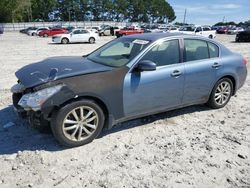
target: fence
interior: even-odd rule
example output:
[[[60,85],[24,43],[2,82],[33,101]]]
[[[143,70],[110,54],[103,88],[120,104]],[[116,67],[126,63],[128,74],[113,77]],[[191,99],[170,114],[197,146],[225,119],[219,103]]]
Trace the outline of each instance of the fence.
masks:
[[[104,24],[108,25],[121,26],[125,26],[128,24],[124,22],[100,21],[90,21],[88,22],[35,22],[17,23],[0,23],[0,28],[4,28],[5,31],[18,31],[25,28],[30,27],[46,27],[63,26],[74,26],[79,27],[96,26],[100,26]]]

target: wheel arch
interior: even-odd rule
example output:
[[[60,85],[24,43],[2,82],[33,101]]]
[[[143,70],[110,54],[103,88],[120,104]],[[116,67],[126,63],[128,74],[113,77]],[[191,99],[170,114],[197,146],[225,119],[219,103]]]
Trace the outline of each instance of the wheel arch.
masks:
[[[52,117],[54,113],[55,114],[56,114],[58,110],[64,106],[73,102],[80,101],[84,99],[88,100],[92,100],[98,104],[103,111],[105,118],[105,123],[103,128],[109,128],[113,122],[113,119],[111,119],[111,115],[109,113],[109,109],[107,103],[106,103],[99,97],[91,95],[81,95],[83,96],[79,96],[76,98],[72,98],[68,100],[67,100],[61,104],[57,106],[53,106],[55,107],[53,108],[48,116],[48,117]]]
[[[225,75],[223,76],[217,80],[217,82],[222,79],[227,78],[231,80],[233,84],[233,95],[237,94],[236,93],[236,87],[237,89],[236,84],[236,80],[234,76],[230,75]]]

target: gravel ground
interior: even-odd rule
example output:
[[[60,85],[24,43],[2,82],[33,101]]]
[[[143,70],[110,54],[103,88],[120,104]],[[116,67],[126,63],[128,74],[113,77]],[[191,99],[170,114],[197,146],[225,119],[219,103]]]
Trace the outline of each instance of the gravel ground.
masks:
[[[109,41],[112,37],[103,37],[95,45],[85,44],[55,45],[50,43],[51,38],[43,38],[31,37],[17,33],[6,33],[0,37],[1,69],[0,90],[0,187],[116,187],[243,187],[250,187],[250,102],[249,98],[250,82],[249,76],[244,86],[224,109],[212,110],[204,106],[195,106],[143,118],[120,124],[108,131],[104,131],[100,137],[89,144],[78,148],[68,149],[60,147],[51,134],[42,134],[29,127],[28,123],[17,118],[11,107],[11,98],[10,87],[17,82],[14,73],[20,67],[52,56],[79,55],[87,54],[99,46]],[[234,36],[226,35],[218,35],[216,40],[220,41],[233,51],[241,53],[250,61],[250,43],[233,43]],[[4,128],[8,122],[10,127]]]

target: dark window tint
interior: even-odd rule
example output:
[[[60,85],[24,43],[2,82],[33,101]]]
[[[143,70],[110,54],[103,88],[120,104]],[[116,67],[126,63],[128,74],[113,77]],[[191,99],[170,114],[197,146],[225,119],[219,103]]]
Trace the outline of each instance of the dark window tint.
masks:
[[[193,61],[197,60],[208,59],[209,57],[208,49],[207,44],[207,42],[201,40],[189,39],[185,39],[186,58],[186,61]]]
[[[212,43],[208,42],[209,51],[210,55],[210,59],[211,58],[219,57],[219,50],[218,46]]]
[[[201,32],[202,30],[202,28],[201,27],[197,27],[196,30],[196,32]]]
[[[158,67],[159,66],[162,66],[179,63],[180,57],[179,47],[179,43],[178,40],[170,40],[172,41],[167,41],[153,47],[142,59],[143,60],[150,60],[156,63]]]
[[[203,31],[209,31],[212,30],[208,27],[205,27],[204,26]]]

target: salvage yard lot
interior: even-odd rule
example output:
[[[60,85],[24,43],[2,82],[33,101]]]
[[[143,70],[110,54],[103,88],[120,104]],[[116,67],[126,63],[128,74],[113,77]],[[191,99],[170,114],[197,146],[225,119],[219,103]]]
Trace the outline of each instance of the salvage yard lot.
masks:
[[[0,128],[0,187],[67,187],[153,187],[194,187],[227,187],[250,186],[250,79],[249,75],[244,86],[224,109],[212,110],[204,106],[195,106],[143,118],[120,124],[109,131],[104,131],[100,137],[89,144],[78,148],[66,149],[58,145],[51,134],[42,134],[29,127],[27,122],[17,118],[11,107],[11,98],[10,87],[17,82],[14,73],[17,69],[30,63],[39,61],[52,56],[70,56],[87,54],[103,44],[114,38],[110,37],[103,37],[94,44],[71,44],[65,45],[51,44],[51,38],[32,37],[14,32],[10,32],[0,36]],[[250,73],[250,43],[234,43],[234,35],[217,35],[216,39],[233,51],[243,54],[248,60],[248,69]],[[11,127],[3,129],[8,122],[13,122]]]

